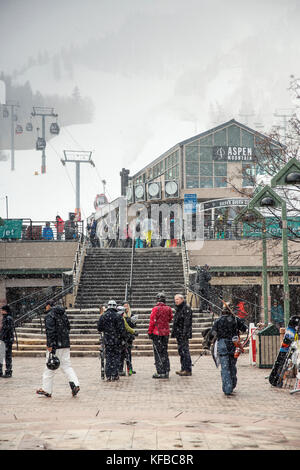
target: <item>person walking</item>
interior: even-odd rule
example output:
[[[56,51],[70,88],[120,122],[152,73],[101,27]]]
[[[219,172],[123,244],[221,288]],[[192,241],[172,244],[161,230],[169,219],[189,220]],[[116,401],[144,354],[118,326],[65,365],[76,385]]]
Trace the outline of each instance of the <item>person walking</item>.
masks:
[[[149,338],[153,341],[153,346],[156,370],[157,371],[152,377],[156,379],[165,379],[169,377],[170,366],[168,352],[168,343],[170,331],[170,323],[173,319],[173,315],[171,307],[165,304],[166,298],[164,293],[158,293],[156,297],[157,303],[151,312],[148,333]]]
[[[14,323],[11,311],[9,305],[5,305],[1,307],[2,323],[0,330],[0,377],[5,378],[12,378],[12,347],[14,340]],[[4,356],[5,358],[5,374],[3,374],[3,370]]]
[[[54,375],[56,371],[48,369],[47,364],[50,353],[58,358],[60,362],[60,367],[68,379],[73,397],[77,395],[80,389],[78,377],[77,376],[71,365],[70,354],[70,339],[69,335],[70,329],[70,324],[64,308],[60,305],[54,305],[51,301],[46,304],[45,309],[47,313],[45,319],[45,324],[47,343],[46,364],[42,379],[42,388],[38,389],[35,393],[48,397],[52,397]]]
[[[175,304],[175,312],[172,330],[171,335],[172,338],[176,338],[179,356],[180,356],[181,370],[175,372],[180,376],[192,376],[192,363],[189,348],[189,341],[192,337],[192,310],[187,304],[182,294],[176,294],[174,298]]]
[[[247,332],[247,325],[239,318],[233,314],[229,303],[224,302],[221,315],[214,323],[211,330],[211,336],[217,339],[217,354],[221,367],[222,389],[226,396],[231,396],[237,384],[237,371],[236,364],[237,360],[234,356],[235,350],[235,346],[233,338],[238,337],[240,332]]]
[[[100,316],[97,327],[98,331],[104,333],[105,357],[105,369],[106,381],[114,381],[119,380],[119,369],[122,343],[126,338],[126,331],[124,321],[117,309],[117,304],[114,300],[110,300],[107,306],[107,310]]]

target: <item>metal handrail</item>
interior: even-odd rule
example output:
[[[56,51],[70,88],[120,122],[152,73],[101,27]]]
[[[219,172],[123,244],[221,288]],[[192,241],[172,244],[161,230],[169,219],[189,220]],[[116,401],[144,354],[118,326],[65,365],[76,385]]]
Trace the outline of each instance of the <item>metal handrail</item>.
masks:
[[[30,318],[31,318],[37,315],[40,315],[39,309],[47,304],[47,302],[52,301],[55,299],[57,300],[65,295],[65,293],[73,288],[73,285],[69,285],[67,289],[62,289],[62,291],[55,295],[42,302],[42,303],[33,309],[21,316],[17,318],[14,322],[15,327],[17,327],[21,325]],[[42,332],[42,328],[41,326],[41,330]]]
[[[87,239],[82,235],[78,243],[77,249],[75,255],[73,266],[73,278],[74,294],[74,298],[76,298],[77,293],[79,284],[79,280],[82,269],[87,247]]]
[[[135,246],[135,231],[134,231],[132,239],[132,243],[131,258],[130,278],[129,281],[129,302],[131,302],[132,294],[132,289],[133,271],[134,258]],[[126,290],[127,288],[128,287],[126,283]],[[128,300],[127,298],[126,296],[126,300]],[[128,296],[128,291],[127,294]]]

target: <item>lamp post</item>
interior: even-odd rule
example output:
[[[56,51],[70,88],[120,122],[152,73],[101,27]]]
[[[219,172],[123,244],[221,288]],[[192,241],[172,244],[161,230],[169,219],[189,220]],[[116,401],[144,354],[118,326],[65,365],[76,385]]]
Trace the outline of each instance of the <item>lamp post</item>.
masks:
[[[238,215],[237,215],[233,221],[236,225],[239,221],[250,222],[256,220],[260,220],[262,224],[262,274],[263,282],[262,284],[263,298],[264,321],[266,325],[269,319],[268,310],[268,289],[267,266],[267,255],[266,232],[266,225],[264,216],[260,212],[254,208],[250,208],[248,204]]]
[[[287,220],[286,203],[284,199],[283,199],[268,186],[265,186],[255,195],[249,203],[249,208],[252,209],[256,207],[261,209],[266,207],[281,208],[282,222],[282,245],[283,267],[283,274],[284,296],[284,311],[285,325],[287,326],[289,319],[290,315],[289,292],[288,253],[287,225]]]

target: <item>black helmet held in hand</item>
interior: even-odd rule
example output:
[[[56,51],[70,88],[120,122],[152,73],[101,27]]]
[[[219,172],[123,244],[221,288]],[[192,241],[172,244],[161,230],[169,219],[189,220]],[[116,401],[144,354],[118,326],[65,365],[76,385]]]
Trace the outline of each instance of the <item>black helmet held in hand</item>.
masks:
[[[54,353],[50,352],[48,360],[46,366],[47,364],[47,368],[51,370],[55,370],[59,368],[60,364],[60,360],[59,359]]]

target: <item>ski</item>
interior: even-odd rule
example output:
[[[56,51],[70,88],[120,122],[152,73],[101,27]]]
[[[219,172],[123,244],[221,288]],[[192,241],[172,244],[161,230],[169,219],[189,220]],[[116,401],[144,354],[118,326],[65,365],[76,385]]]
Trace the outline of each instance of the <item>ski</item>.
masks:
[[[291,357],[291,346],[295,339],[295,336],[299,328],[300,322],[300,315],[291,317],[285,332],[285,334],[271,372],[269,376],[269,381],[272,386],[278,387],[282,387],[284,382],[285,374],[288,368]]]

